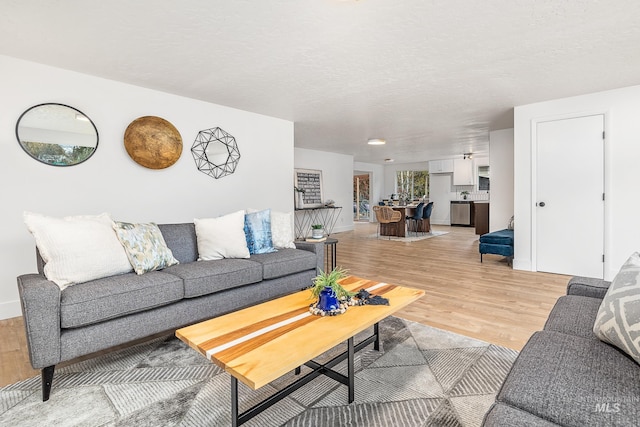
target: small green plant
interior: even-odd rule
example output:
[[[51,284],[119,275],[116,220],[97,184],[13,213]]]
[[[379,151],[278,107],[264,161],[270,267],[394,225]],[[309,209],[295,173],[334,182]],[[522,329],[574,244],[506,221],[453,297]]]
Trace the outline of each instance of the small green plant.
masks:
[[[304,194],[306,191],[305,189],[297,187],[298,186],[294,186],[294,191],[300,193]]]
[[[341,286],[337,281],[347,276],[347,271],[339,267],[337,267],[330,272],[325,272],[321,270],[319,275],[314,278],[314,284],[311,288],[312,294],[314,298],[318,298],[322,290],[326,287],[332,288],[338,298],[338,299],[349,298],[357,293],[348,291]]]
[[[310,226],[312,227],[310,228],[314,229],[319,230],[317,229],[321,229],[324,227],[320,224],[314,224]]]

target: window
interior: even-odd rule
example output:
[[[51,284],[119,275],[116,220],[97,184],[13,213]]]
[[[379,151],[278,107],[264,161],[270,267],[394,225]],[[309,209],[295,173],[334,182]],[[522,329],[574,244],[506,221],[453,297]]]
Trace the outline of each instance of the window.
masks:
[[[397,171],[396,176],[396,190],[400,197],[400,198],[409,199],[421,198],[428,195],[429,181],[429,175],[428,171]]]
[[[489,166],[478,166],[478,191],[490,191],[490,179]]]

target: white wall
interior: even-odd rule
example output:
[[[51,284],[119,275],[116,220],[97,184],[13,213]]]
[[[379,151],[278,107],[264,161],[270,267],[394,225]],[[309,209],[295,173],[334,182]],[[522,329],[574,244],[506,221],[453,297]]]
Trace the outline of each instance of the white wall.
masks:
[[[370,187],[371,195],[370,204],[371,208],[384,198],[385,198],[384,187],[385,173],[385,169],[384,165],[374,164],[359,162],[354,162],[353,169],[359,172],[366,172],[370,174]],[[370,218],[370,222],[375,222],[375,216],[372,211]]]
[[[56,216],[110,212],[115,219],[130,221],[189,222],[195,217],[211,217],[250,207],[258,208],[269,207],[284,211],[293,210],[293,123],[286,121],[73,72],[0,56],[2,102],[0,106],[0,142],[4,148],[1,171],[2,193],[0,256],[0,319],[21,315],[15,276],[36,271],[34,241],[23,223],[22,215],[25,210]],[[58,102],[78,108],[93,120],[99,132],[99,146],[94,156],[80,165],[68,167],[53,167],[35,161],[20,148],[14,133],[16,121],[25,109],[43,102]],[[164,170],[148,170],[131,160],[124,149],[123,133],[130,122],[145,114],[159,116],[171,122],[181,133],[183,140],[183,154],[175,164]],[[216,180],[197,170],[190,149],[198,131],[218,126],[234,136],[238,144],[241,157],[235,174]],[[347,173],[351,173],[352,161],[348,161]]]
[[[638,194],[640,147],[638,140],[640,133],[640,86],[625,88],[544,102],[516,107],[514,114],[514,165],[515,181],[514,185],[515,229],[515,251],[514,268],[525,270],[536,270],[533,259],[532,210],[534,203],[532,192],[532,124],[541,119],[559,119],[597,113],[604,113],[606,134],[605,147],[605,191],[607,195],[605,203],[605,278],[611,280],[631,253],[640,249],[640,228],[638,224],[638,213],[640,209],[640,200]]]
[[[514,211],[514,129],[504,129],[490,132],[489,137],[490,142],[489,149],[490,155],[489,159],[490,173],[490,191],[491,197],[489,218],[491,232],[506,228]]]
[[[330,198],[335,201],[337,206],[341,206],[342,210],[336,222],[333,232],[340,232],[353,230],[354,226],[353,219],[353,170],[354,165],[353,156],[319,151],[299,148],[295,148],[294,164],[296,168],[321,170],[323,182],[323,193],[325,201]],[[293,188],[292,187],[290,196],[293,200]]]

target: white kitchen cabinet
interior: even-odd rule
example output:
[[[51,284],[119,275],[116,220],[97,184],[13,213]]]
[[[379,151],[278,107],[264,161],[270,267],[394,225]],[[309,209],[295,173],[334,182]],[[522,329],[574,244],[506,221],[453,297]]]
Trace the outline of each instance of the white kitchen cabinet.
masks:
[[[435,160],[429,161],[429,173],[450,173],[454,172],[454,163],[453,159],[447,159],[443,160]]]
[[[453,185],[474,185],[475,181],[474,167],[474,163],[472,159],[454,159],[453,164]]]

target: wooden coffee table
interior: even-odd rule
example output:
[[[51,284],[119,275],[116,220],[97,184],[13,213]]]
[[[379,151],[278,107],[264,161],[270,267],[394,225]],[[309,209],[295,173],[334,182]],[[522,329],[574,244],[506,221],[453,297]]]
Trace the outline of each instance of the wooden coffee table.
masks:
[[[330,317],[313,316],[309,311],[309,305],[314,302],[308,289],[177,330],[176,336],[230,374],[231,382],[232,421],[234,426],[242,424],[320,375],[325,375],[348,386],[348,400],[351,404],[354,399],[354,353],[372,343],[375,350],[379,350],[379,331],[378,322],[423,296],[425,291],[349,276],[340,281],[345,288],[354,292],[365,288],[373,295],[379,295],[389,300],[389,305],[370,305],[349,307],[346,313]],[[255,390],[292,371],[299,375],[302,364],[308,366],[312,371],[243,413],[239,413],[238,402],[238,380]],[[312,361],[316,357],[345,341],[348,349],[325,364]],[[354,345],[354,336],[373,325],[373,335]],[[348,359],[348,376],[331,369],[344,359]]]

